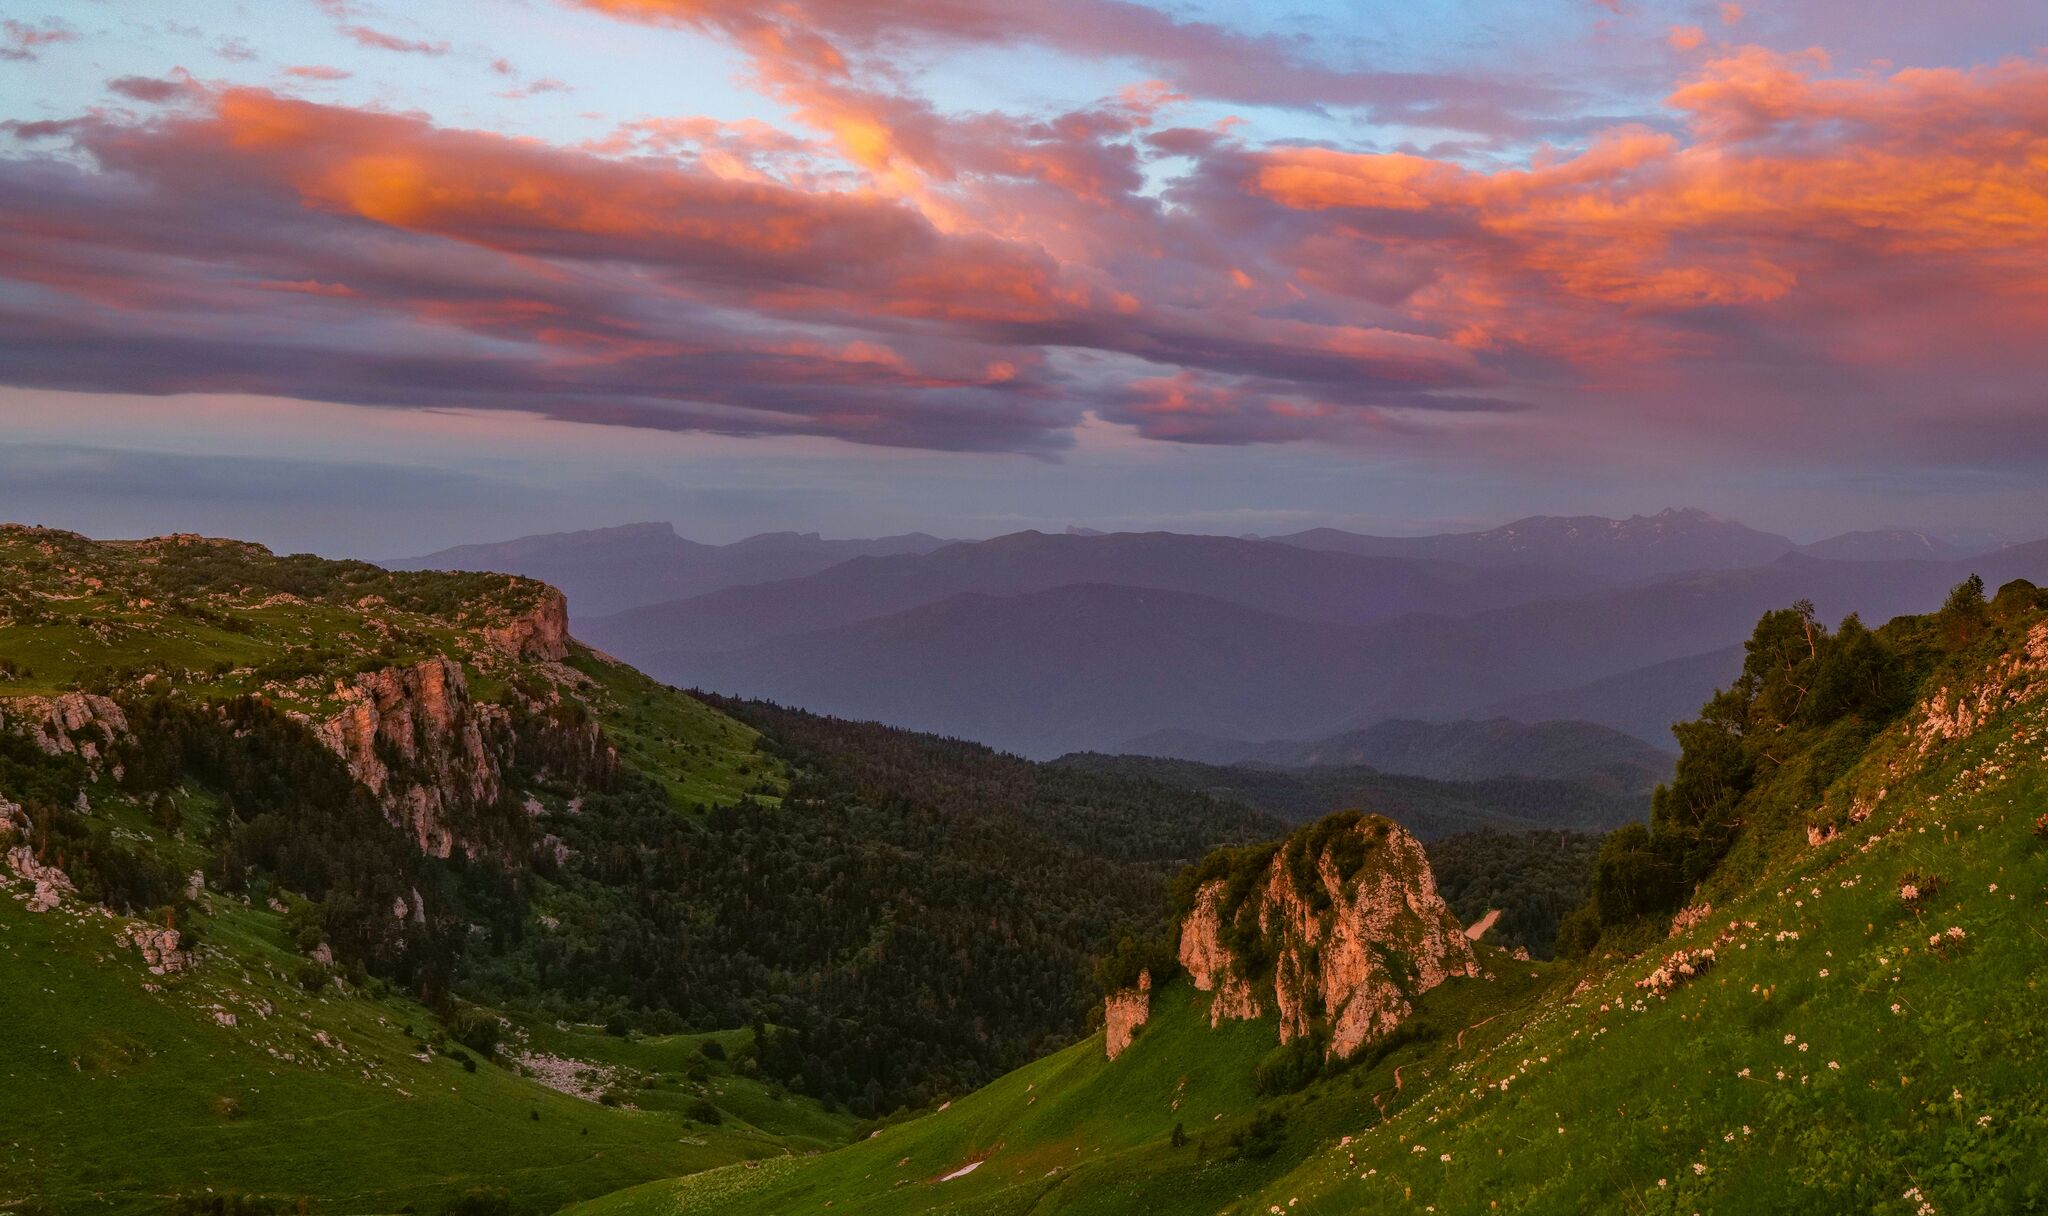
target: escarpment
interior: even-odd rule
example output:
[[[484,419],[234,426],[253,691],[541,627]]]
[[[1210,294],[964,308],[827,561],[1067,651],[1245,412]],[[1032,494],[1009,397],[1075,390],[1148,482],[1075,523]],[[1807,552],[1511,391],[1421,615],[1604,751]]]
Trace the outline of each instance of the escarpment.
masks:
[[[508,796],[508,780],[521,761],[600,788],[616,778],[618,758],[593,719],[546,706],[512,708],[473,700],[460,664],[441,656],[407,667],[389,667],[360,674],[335,689],[342,709],[315,727],[319,739],[346,762],[352,775],[378,796],[392,820],[409,829],[422,852],[445,859],[458,849],[472,857],[513,847],[527,817]]]
[[[1386,818],[1349,813],[1326,818],[1272,848],[1219,854],[1197,870],[1193,906],[1182,923],[1178,954],[1198,990],[1212,992],[1211,1023],[1277,1014],[1281,1043],[1312,1034],[1327,1036],[1327,1055],[1341,1059],[1394,1030],[1412,1011],[1412,999],[1455,976],[1478,974],[1473,946],[1439,894],[1422,848],[1409,832]]]
[[[481,631],[488,641],[512,658],[551,661],[563,660],[570,653],[566,596],[554,587],[541,587],[533,608],[500,625],[488,627]]]

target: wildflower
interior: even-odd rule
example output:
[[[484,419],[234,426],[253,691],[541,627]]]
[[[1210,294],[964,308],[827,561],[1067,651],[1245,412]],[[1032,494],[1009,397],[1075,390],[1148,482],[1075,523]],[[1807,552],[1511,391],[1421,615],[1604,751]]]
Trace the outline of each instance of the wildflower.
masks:
[[[1797,1041],[1796,1035],[1792,1034],[1786,1034],[1783,1039],[1783,1043],[1786,1045],[1791,1045]]]
[[[1808,1051],[1810,1044],[1802,1042],[1798,1046],[1798,1050],[1803,1053]]]
[[[1440,1162],[1447,1164],[1451,1162],[1451,1153],[1447,1152],[1443,1152],[1439,1158]]]
[[[1985,1114],[1978,1117],[1976,1121],[1978,1127],[1983,1128],[1988,1127],[1991,1121],[1992,1116],[1989,1114]]]
[[[1668,1184],[1668,1180],[1666,1179],[1660,1178],[1657,1183],[1659,1188],[1666,1188]]]
[[[1829,969],[1825,968],[1819,969],[1819,978],[1828,978],[1829,974]]]
[[[1748,1079],[1751,1075],[1751,1069],[1748,1067],[1743,1067],[1737,1074],[1738,1078]]]
[[[1996,893],[1998,889],[1998,884],[1994,883],[1990,883],[1988,890],[1989,893]]]
[[[1830,1060],[1828,1063],[1828,1068],[1833,1071],[1839,1071],[1840,1067],[1839,1062]]]
[[[1705,1163],[1694,1162],[1692,1168],[1696,1176],[1703,1175],[1707,1172],[1707,1167]]]
[[[1891,1011],[1894,1015],[1898,1015],[1902,1014],[1902,1005],[1896,1002],[1891,1005]]]

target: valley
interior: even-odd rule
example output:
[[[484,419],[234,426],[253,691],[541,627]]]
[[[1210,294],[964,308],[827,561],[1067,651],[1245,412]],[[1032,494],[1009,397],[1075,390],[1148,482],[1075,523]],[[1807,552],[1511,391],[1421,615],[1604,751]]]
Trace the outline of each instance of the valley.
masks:
[[[1537,1212],[1776,1206],[1802,1196],[1843,1211],[1916,1186],[1944,1211],[2008,1211],[2043,1184],[2023,1150],[2048,1119],[2032,1092],[2043,1043],[2024,1010],[2047,961],[2029,927],[2047,896],[2048,601],[2027,582],[1957,584],[1941,612],[1831,630],[1809,604],[1762,614],[1725,689],[1676,730],[1680,758],[1593,723],[1394,719],[1320,738],[1160,731],[1123,753],[1030,760],[964,740],[751,699],[678,691],[578,641],[561,593],[520,576],[389,571],[188,536],[115,543],[14,526],[0,532],[0,795],[7,849],[0,943],[7,1020],[0,1195],[20,1211],[782,1212],[812,1205],[869,1213],[1468,1209],[1482,1198]],[[1597,1144],[1560,1171],[1545,1135]]]

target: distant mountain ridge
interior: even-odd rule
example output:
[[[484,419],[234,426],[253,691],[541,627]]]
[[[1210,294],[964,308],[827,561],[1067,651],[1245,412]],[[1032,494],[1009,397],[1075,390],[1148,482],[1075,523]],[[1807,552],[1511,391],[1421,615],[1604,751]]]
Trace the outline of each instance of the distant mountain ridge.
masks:
[[[1692,507],[1627,518],[1532,516],[1484,531],[1408,537],[1374,536],[1323,527],[1271,539],[1301,547],[1373,556],[1423,557],[1483,566],[1525,563],[1576,568],[1604,578],[1633,579],[1690,571],[1732,569],[1770,562],[1797,548],[1793,541]]]
[[[464,570],[515,574],[548,582],[567,593],[572,613],[579,619],[703,594],[724,588],[803,576],[856,557],[927,553],[953,542],[921,533],[860,539],[826,540],[816,533],[780,532],[758,534],[727,545],[706,544],[681,537],[670,522],[643,522],[607,528],[526,536],[501,542],[457,546],[421,556],[380,562],[393,571]]]
[[[651,657],[667,652],[737,650],[785,637],[845,626],[935,605],[957,595],[1028,595],[1067,586],[1095,584],[1185,592],[1306,622],[1361,623],[1417,611],[1454,615],[1583,591],[1590,583],[1583,575],[1533,565],[1485,570],[1427,558],[1363,557],[1240,538],[1169,533],[1055,534],[1025,531],[978,542],[958,542],[921,554],[857,558],[804,577],[719,591],[687,601],[648,606],[589,621],[584,632],[608,650]]]
[[[1385,772],[1362,765],[1285,769],[1251,764],[1217,765],[1163,757],[1074,753],[1051,764],[1112,777],[1154,781],[1260,810],[1290,823],[1305,823],[1336,811],[1364,810],[1394,818],[1425,841],[1477,830],[1520,831],[1604,831],[1649,817],[1647,793],[1621,793],[1567,780],[1499,777],[1481,780],[1448,780]]]
[[[723,653],[691,652],[687,632],[625,639],[592,624],[591,640],[670,681],[765,697],[827,713],[970,737],[1035,757],[1109,748],[1168,726],[1235,738],[1314,737],[1388,717],[1445,718],[1503,714],[1502,704],[1571,688],[1740,642],[1760,613],[1809,598],[1830,622],[1854,610],[1873,622],[1937,606],[1948,589],[1975,571],[1992,586],[2021,575],[2048,581],[2048,541],[1964,562],[1832,562],[1794,555],[1751,569],[1706,573],[1505,607],[1458,618],[1412,614],[1360,625],[1305,621],[1197,594],[1094,583],[1014,595],[965,594],[914,609]],[[1668,688],[1675,703],[1702,701],[1724,677],[1704,664],[1684,670],[1702,686]],[[1553,709],[1540,717],[1589,719],[1585,711]],[[1654,744],[1662,730],[1636,732]]]
[[[1800,547],[1798,551],[1808,556],[1837,560],[1864,561],[1902,560],[1951,560],[1965,555],[1966,551],[1947,541],[1920,532],[1902,529],[1879,529],[1848,532]]]
[[[1472,781],[1493,778],[1548,779],[1572,781],[1612,792],[1643,793],[1670,777],[1675,757],[1617,729],[1585,721],[1553,720],[1528,723],[1498,716],[1490,719],[1431,722],[1413,719],[1386,719],[1361,729],[1314,741],[1286,740],[1252,743],[1169,730],[1127,741],[1119,750],[1130,754],[1178,758],[1225,765],[1252,763],[1285,767],[1366,766],[1385,772],[1453,781]]]

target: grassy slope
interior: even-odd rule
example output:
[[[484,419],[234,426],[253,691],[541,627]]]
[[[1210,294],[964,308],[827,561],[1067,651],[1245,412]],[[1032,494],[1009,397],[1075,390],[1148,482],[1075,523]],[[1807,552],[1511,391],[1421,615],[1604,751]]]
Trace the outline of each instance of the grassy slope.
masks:
[[[759,732],[687,694],[663,685],[628,666],[603,660],[580,650],[569,664],[598,682],[602,694],[591,697],[605,731],[627,765],[664,783],[677,807],[733,803],[750,794],[768,803],[777,803],[788,782],[779,764],[754,751]]]
[[[157,1211],[174,1195],[233,1189],[311,1200],[317,1211],[435,1210],[473,1186],[505,1186],[522,1210],[541,1210],[643,1180],[742,1159],[843,1144],[854,1121],[693,1055],[702,1036],[625,1040],[574,1027],[523,1027],[528,1049],[614,1067],[653,1086],[629,1092],[635,1110],[616,1110],[556,1092],[488,1063],[471,1074],[446,1056],[413,1060],[433,1016],[403,998],[305,994],[293,979],[304,958],[289,949],[278,915],[215,895],[204,966],[192,974],[152,980],[134,951],[114,945],[115,922],[76,904],[39,917],[0,897],[0,1180],[0,1210],[35,1201],[56,1210]],[[383,608],[269,601],[269,593],[212,595],[209,610],[243,622],[234,630],[144,604],[120,588],[127,551],[84,548],[58,556],[79,594],[41,624],[0,626],[0,657],[14,664],[15,678],[0,673],[0,696],[59,692],[82,672],[150,664],[199,673],[224,663],[242,671],[184,686],[198,695],[223,696],[264,687],[248,670],[316,641],[340,649],[338,674],[348,671],[347,653],[380,637],[369,616],[398,623],[406,641],[380,649],[379,661],[412,661],[431,652],[473,657],[476,648],[446,620]],[[572,661],[603,687],[589,698],[628,764],[663,782],[681,807],[780,791],[782,772],[754,752],[755,732],[697,700],[582,653]],[[109,783],[91,791],[96,814],[185,870],[212,860],[202,841],[216,808],[201,792],[178,795],[184,829],[172,837]],[[36,535],[0,534],[0,559],[34,574]],[[310,680],[285,703],[317,713],[326,699],[322,680]],[[716,1128],[689,1121],[682,1112],[707,1097],[724,1115]],[[495,683],[472,667],[472,691],[490,697]],[[316,1031],[345,1044],[345,1052],[314,1047]],[[235,1028],[216,1024],[214,1006],[236,1013]],[[106,591],[89,594],[84,577],[101,577]],[[699,1063],[710,1073],[701,1085],[686,1076]]]
[[[1152,1019],[1123,1057],[1107,1062],[1100,1034],[1015,1072],[936,1114],[888,1128],[876,1138],[822,1157],[743,1166],[647,1185],[574,1208],[575,1216],[683,1216],[823,1210],[875,1216],[885,1213],[1093,1213],[1214,1211],[1274,1173],[1274,1169],[1361,1106],[1370,1112],[1375,1091],[1393,1092],[1392,1072],[1427,1049],[1413,1046],[1288,1102],[1292,1132],[1271,1159],[1234,1159],[1227,1142],[1259,1102],[1250,1084],[1253,1066],[1275,1041],[1271,1021],[1208,1027],[1207,996],[1177,984],[1155,995]],[[1525,972],[1430,993],[1419,1020],[1450,1029],[1529,1000],[1546,982]],[[946,1180],[946,1175],[977,1159],[985,1163],[964,1177]],[[1190,1142],[1174,1149],[1169,1140],[1177,1122]]]
[[[475,1186],[500,1185],[541,1209],[643,1178],[784,1151],[775,1136],[735,1122],[710,1130],[655,1111],[613,1110],[564,1095],[488,1063],[471,1073],[446,1055],[420,1062],[421,1043],[404,1032],[433,1025],[429,1013],[403,998],[306,994],[291,978],[301,959],[282,945],[280,917],[224,901],[208,932],[231,956],[184,975],[151,979],[136,954],[113,943],[118,921],[76,905],[40,916],[0,899],[0,1025],[0,1145],[0,1208],[33,1199],[56,1211],[160,1211],[174,1195],[234,1189],[286,1198],[311,1197],[319,1210],[394,1211],[408,1203],[429,1210]],[[235,1014],[235,1027],[216,1023],[215,1008]],[[339,1046],[323,1047],[313,1037],[322,1031]]]
[[[898,1213],[1287,1212],[1743,1213],[1760,1211],[1998,1213],[2048,1210],[2048,1027],[2039,1016],[2048,961],[2048,845],[2031,828],[2048,806],[2048,703],[2036,702],[1892,775],[1882,767],[1902,754],[1896,729],[1836,791],[1889,789],[1869,819],[1822,846],[1781,839],[1753,890],[1727,899],[1682,938],[1583,972],[1497,962],[1498,983],[1455,982],[1426,997],[1421,1016],[1445,1032],[1276,1105],[1289,1116],[1285,1145],[1263,1162],[1226,1162],[1166,1143],[1170,1121],[1154,1112],[1158,1070],[1200,1071],[1204,1095],[1241,1115],[1253,1101],[1229,1079],[1241,1076],[1257,1048],[1173,1010],[1115,1065],[1098,1061],[1099,1040],[1041,1062],[938,1115],[827,1157],[644,1187],[579,1208],[579,1213],[768,1212]],[[1635,988],[1671,947],[1711,945],[1735,923],[1713,970],[1662,999]],[[1048,1085],[1071,1072],[1086,1078],[1040,1114],[1019,1109],[1021,1085]],[[1944,886],[1917,911],[1900,902],[1900,882],[1933,873]],[[929,1179],[995,1145],[988,1167],[958,1182]],[[1057,1186],[1027,1177],[1042,1161],[1084,1161]],[[1929,950],[1928,937],[1956,925],[1967,935],[1957,947]]]

